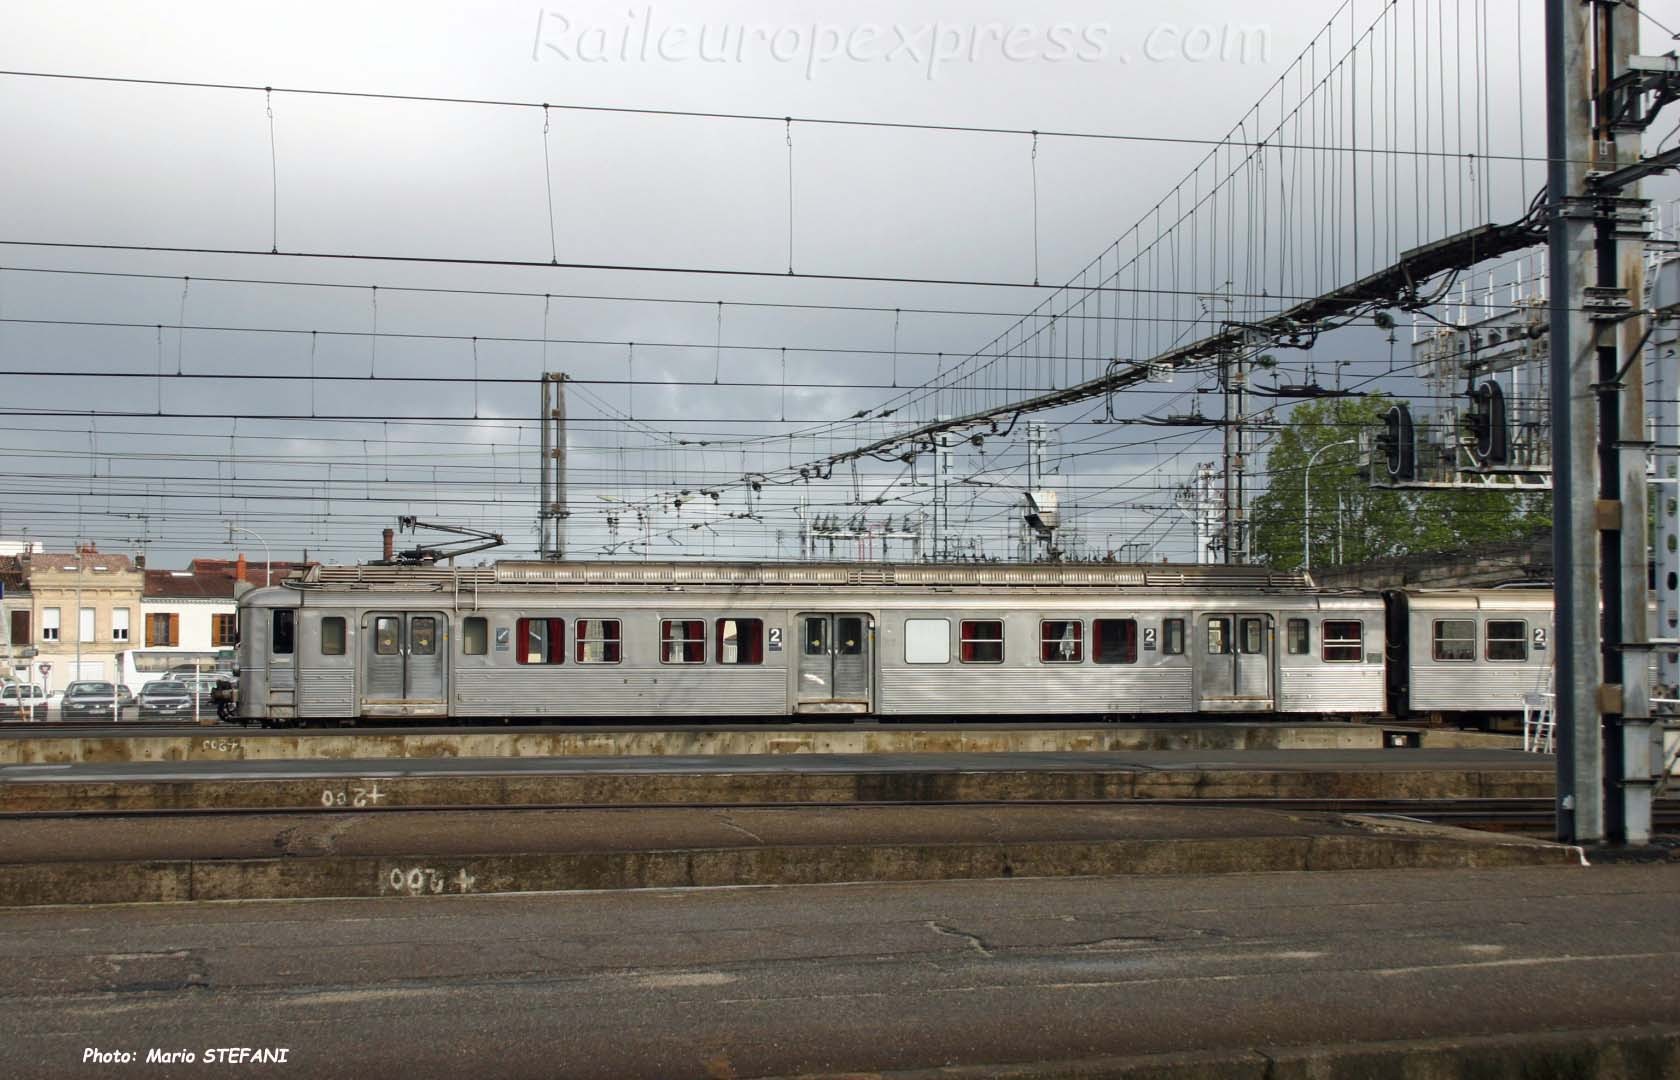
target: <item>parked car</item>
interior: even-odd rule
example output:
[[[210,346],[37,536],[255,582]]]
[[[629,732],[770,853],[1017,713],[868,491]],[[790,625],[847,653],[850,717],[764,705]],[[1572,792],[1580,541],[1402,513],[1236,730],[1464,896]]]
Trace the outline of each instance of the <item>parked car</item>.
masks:
[[[65,692],[60,708],[61,719],[106,718],[117,720],[125,704],[121,688],[109,682],[80,681],[71,683]]]
[[[138,716],[143,717],[176,716],[190,715],[194,709],[192,695],[183,683],[173,680],[157,680],[143,686],[137,699]]]
[[[9,683],[0,688],[0,719],[28,719],[32,711],[36,719],[45,719],[49,703],[48,696],[42,687],[36,685],[16,683]]]
[[[213,708],[211,695],[221,681],[232,681],[232,675],[207,671],[194,674],[172,675],[169,681],[175,681],[184,687],[189,695],[197,695],[200,699],[202,707]]]

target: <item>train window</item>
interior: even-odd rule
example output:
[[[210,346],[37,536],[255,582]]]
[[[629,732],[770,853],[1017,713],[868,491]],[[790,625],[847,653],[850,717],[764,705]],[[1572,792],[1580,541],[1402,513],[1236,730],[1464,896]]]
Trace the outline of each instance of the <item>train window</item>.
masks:
[[[1226,617],[1209,617],[1207,621],[1207,654],[1212,655],[1224,655],[1232,652],[1230,640],[1230,619]]]
[[[415,655],[432,655],[436,653],[437,637],[435,617],[425,616],[415,616],[410,620],[410,652]]]
[[[1363,659],[1363,623],[1356,620],[1325,620],[1322,625],[1322,659],[1326,662],[1358,663]]]
[[[467,655],[486,655],[488,644],[487,621],[484,617],[466,617],[462,623],[462,634],[463,652]]]
[[[836,618],[836,636],[838,640],[838,655],[860,655],[863,651],[864,620],[860,617],[854,616],[845,616]]]
[[[1434,620],[1432,654],[1436,661],[1473,661],[1475,657],[1476,633],[1476,621],[1469,619]]]
[[[616,664],[620,662],[622,653],[620,620],[578,619],[575,624],[576,646],[576,661],[581,664]]]
[[[346,654],[346,620],[342,617],[324,617],[321,623],[321,653],[325,655],[340,656]]]
[[[960,625],[960,647],[959,657],[962,663],[1002,663],[1004,658],[1003,623],[999,620],[961,620]]]
[[[1521,620],[1489,620],[1486,625],[1486,659],[1490,661],[1525,661],[1527,657],[1528,632],[1526,622]]]
[[[668,664],[701,664],[705,662],[705,637],[704,620],[661,620],[661,662]]]
[[[1181,618],[1170,618],[1163,621],[1163,655],[1180,655],[1184,654],[1185,620]]]
[[[1286,628],[1288,653],[1292,655],[1304,655],[1310,653],[1310,625],[1307,619],[1301,618],[1292,618],[1287,621]]]
[[[1133,619],[1094,619],[1093,624],[1093,661],[1099,664],[1132,664],[1137,662],[1138,653],[1137,642],[1137,621]]]
[[[1083,623],[1078,620],[1042,620],[1040,624],[1040,660],[1044,663],[1080,663],[1083,658]]]
[[[763,621],[759,619],[720,619],[716,621],[718,663],[729,665],[757,665],[763,663]]]
[[[563,663],[565,655],[565,620],[560,618],[524,618],[517,621],[516,636],[519,643],[516,653],[516,662],[522,665],[547,665]]]
[[[905,658],[906,664],[944,664],[950,661],[950,638],[949,619],[907,619],[904,624]]]
[[[272,612],[271,648],[274,655],[289,655],[294,652],[295,632],[295,611],[288,609],[277,609]]]
[[[828,621],[826,617],[805,618],[805,628],[804,651],[805,655],[828,655]]]
[[[375,650],[378,655],[400,655],[400,631],[401,621],[399,617],[387,616],[375,618]]]
[[[1241,653],[1250,655],[1261,654],[1265,653],[1262,620],[1258,618],[1244,618],[1239,620],[1240,637],[1239,646]]]

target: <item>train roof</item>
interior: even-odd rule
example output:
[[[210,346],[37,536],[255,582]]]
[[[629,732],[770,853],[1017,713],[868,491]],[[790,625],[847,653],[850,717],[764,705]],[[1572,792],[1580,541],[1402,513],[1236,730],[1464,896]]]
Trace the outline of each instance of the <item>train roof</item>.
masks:
[[[1422,612],[1478,610],[1497,611],[1514,611],[1519,610],[1550,611],[1553,605],[1553,591],[1549,588],[1508,588],[1504,589],[1465,589],[1443,590],[1415,589],[1397,590],[1411,610]]]
[[[834,587],[1130,588],[1151,589],[1206,588],[1295,592],[1311,589],[1312,581],[1305,573],[1252,566],[1149,564],[956,564],[565,561],[507,561],[480,567],[386,565],[314,566],[287,583],[304,589],[487,590],[557,586],[580,587],[690,586],[823,588]]]

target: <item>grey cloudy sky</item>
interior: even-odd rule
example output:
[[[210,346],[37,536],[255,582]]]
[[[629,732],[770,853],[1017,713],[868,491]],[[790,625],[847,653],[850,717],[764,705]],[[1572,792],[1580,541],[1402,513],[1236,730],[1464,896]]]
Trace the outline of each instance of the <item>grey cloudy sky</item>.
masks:
[[[275,94],[272,150],[263,93],[0,77],[0,240],[65,242],[769,271],[764,277],[0,246],[1,468],[12,474],[0,534],[148,551],[160,565],[228,552],[226,520],[258,532],[281,554],[356,560],[376,554],[379,529],[401,513],[506,531],[514,557],[535,547],[536,387],[545,368],[584,380],[571,396],[572,555],[752,557],[796,553],[797,511],[900,526],[930,508],[930,461],[839,467],[827,481],[786,483],[789,469],[965,405],[962,397],[913,397],[892,420],[837,424],[945,371],[1011,328],[1048,290],[776,277],[789,264],[788,129],[773,122],[558,110],[537,109]],[[0,69],[579,105],[1208,139],[1223,137],[1257,101],[1269,126],[1372,24],[1366,55],[1384,65],[1347,80],[1346,130],[1403,144],[1418,95],[1398,90],[1433,6],[1414,0],[1384,23],[1382,3],[1058,3],[408,4],[0,3]],[[1206,145],[1045,137],[1026,136],[794,124],[792,263],[800,273],[1017,283],[1066,281],[1142,218],[1209,153]],[[1485,96],[1465,95],[1463,70],[1418,68],[1437,85],[1424,108],[1457,111],[1450,149],[1481,149],[1483,174],[1453,159],[1427,207],[1407,158],[1365,176],[1387,206],[1371,214],[1366,254],[1333,271],[1330,253],[1365,227],[1279,260],[1278,282],[1314,291],[1418,237],[1521,214],[1541,169],[1486,156],[1540,153],[1539,7],[1516,0],[1486,0],[1444,53],[1485,53]],[[1193,558],[1173,491],[1218,450],[1212,430],[1103,425],[1102,401],[1053,412],[1051,458],[1088,550],[1137,543],[1153,557]],[[1180,294],[1142,323],[1136,306],[1060,323],[1059,374],[1035,359],[993,379],[992,395],[1097,373],[1115,356],[1142,357],[1206,323],[1206,301]],[[1023,476],[1024,428],[958,455],[950,525],[964,549],[1006,554]],[[1190,374],[1119,397],[1117,417],[1189,411],[1207,378]],[[1288,362],[1327,378],[1337,358],[1386,365],[1381,336],[1353,330]],[[1300,222],[1244,225],[1230,249],[1313,235],[1305,190],[1285,198]],[[1216,273],[1152,264],[1123,282],[1192,294]],[[1244,175],[1251,194],[1309,173],[1280,155],[1274,174]],[[1323,70],[1290,65],[1334,17]],[[1328,111],[1322,129],[1293,129],[1301,143],[1335,144]],[[134,372],[153,378],[66,378],[70,372]],[[301,376],[287,383],[231,378],[261,372]],[[1470,140],[1466,101],[1486,120]],[[1039,332],[1019,352],[1049,352]],[[1382,102],[1357,98],[1361,77]],[[1449,206],[1470,185],[1471,209]]]

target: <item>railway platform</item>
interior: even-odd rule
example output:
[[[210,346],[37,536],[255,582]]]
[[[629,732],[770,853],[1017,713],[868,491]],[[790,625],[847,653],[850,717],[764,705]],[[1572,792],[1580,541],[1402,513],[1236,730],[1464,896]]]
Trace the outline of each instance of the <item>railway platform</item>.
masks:
[[[1167,801],[1549,799],[1555,787],[1553,759],[1507,750],[1184,750],[667,756],[636,757],[370,758],[69,762],[0,766],[0,813],[128,813],[257,810],[288,811],[543,807],[551,808],[686,805],[813,805],[934,803]]]
[[[997,805],[666,807],[469,811],[430,811],[19,818],[0,818],[0,907],[189,901],[457,895],[650,888],[1294,871],[1586,865],[1581,849],[1538,840],[1435,826],[1405,819],[1268,809],[1117,804]]]
[[[1355,725],[1204,725],[1076,727],[1016,724],[997,728],[836,725],[823,728],[551,729],[483,732],[266,732],[241,735],[7,739],[12,758],[0,768],[0,906],[255,899],[338,898],[726,885],[1527,865],[1580,866],[1582,851],[1530,838],[1415,821],[1422,807],[1550,807],[1553,759],[1509,749],[1510,740],[1442,731],[1394,741],[1383,730]]]
[[[0,724],[0,765],[87,762],[225,761],[416,758],[649,757],[735,755],[1058,752],[1073,753],[1161,750],[1263,750],[1508,749],[1520,746],[1520,739],[1506,735],[1413,726],[1318,722],[1208,722],[1108,723],[1022,722],[977,723],[966,717],[963,723],[717,724],[485,725],[466,727],[366,727],[269,730],[224,724],[214,728],[130,723],[78,725]]]

